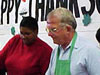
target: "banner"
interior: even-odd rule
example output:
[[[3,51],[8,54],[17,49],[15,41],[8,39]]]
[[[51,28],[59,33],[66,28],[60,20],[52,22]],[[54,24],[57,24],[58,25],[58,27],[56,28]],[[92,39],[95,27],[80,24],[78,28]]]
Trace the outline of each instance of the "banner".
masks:
[[[64,7],[70,10],[71,10],[71,11],[75,17],[77,21],[78,26],[77,29],[78,33],[85,37],[90,39],[94,41],[95,39],[95,35],[96,31],[100,26],[100,0],[84,0],[86,1],[82,0],[0,0],[0,38],[1,36],[0,40],[0,42],[1,44],[3,40],[1,40],[1,38],[6,36],[8,35],[9,39],[12,35],[11,32],[11,28],[14,27],[15,27],[15,32],[17,33],[15,34],[20,33],[19,30],[19,24],[23,16],[31,16],[37,19],[39,24],[39,37],[40,37],[47,42],[51,42],[51,40],[49,40],[47,34],[45,30],[46,22],[46,18],[48,13],[54,9],[58,8],[59,7]],[[7,40],[8,42],[8,38],[5,38],[4,41]],[[43,36],[47,36],[47,38],[46,38]],[[86,35],[91,35],[89,36]]]

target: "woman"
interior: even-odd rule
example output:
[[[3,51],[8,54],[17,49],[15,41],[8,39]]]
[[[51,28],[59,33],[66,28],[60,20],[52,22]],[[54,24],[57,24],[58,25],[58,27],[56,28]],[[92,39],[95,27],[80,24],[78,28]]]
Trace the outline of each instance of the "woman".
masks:
[[[6,69],[7,73],[7,75],[45,75],[45,73],[48,67],[50,57],[51,53],[52,50],[50,46],[49,46],[44,42],[38,38],[37,33],[38,35],[38,24],[35,18],[29,17],[24,17],[21,22],[20,25],[20,36],[19,34],[14,36],[14,37],[10,39],[6,45],[4,47],[0,53],[0,70],[5,69]]]

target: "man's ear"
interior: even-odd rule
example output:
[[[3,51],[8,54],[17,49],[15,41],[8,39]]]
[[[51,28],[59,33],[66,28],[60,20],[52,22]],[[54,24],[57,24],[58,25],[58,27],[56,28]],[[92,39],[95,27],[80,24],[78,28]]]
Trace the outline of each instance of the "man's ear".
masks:
[[[66,26],[67,32],[71,32],[72,30],[72,26],[70,25],[68,25]]]

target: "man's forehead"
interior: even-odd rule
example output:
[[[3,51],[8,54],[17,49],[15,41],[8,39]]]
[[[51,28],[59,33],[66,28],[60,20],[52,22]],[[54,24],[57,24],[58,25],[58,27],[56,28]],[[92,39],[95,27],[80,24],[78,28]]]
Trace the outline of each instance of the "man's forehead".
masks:
[[[56,18],[57,19],[53,18],[50,18],[52,19],[47,19],[47,24],[55,24],[60,23],[60,20]]]

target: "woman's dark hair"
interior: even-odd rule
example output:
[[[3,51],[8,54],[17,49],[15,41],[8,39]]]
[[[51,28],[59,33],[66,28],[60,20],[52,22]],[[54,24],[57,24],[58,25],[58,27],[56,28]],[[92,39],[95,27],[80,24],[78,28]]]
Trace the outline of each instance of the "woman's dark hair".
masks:
[[[96,38],[99,43],[100,43],[100,28],[99,28],[96,33]]]
[[[23,17],[23,18],[20,23],[20,27],[26,27],[32,30],[33,31],[37,30],[38,32],[38,23],[36,19],[32,17],[28,16],[27,17]]]

